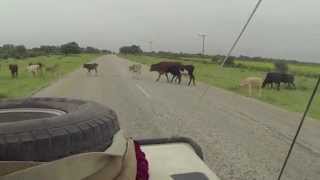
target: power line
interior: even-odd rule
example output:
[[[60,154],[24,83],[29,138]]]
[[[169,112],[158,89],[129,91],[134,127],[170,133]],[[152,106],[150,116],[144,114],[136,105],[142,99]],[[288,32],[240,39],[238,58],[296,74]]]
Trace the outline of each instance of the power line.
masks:
[[[247,27],[257,10],[262,1],[263,0],[258,0],[257,4],[256,5],[248,19],[246,23],[242,29],[240,33],[237,38],[228,52],[226,57],[224,59],[222,64],[220,65],[223,67],[226,61],[227,61],[235,47],[239,41],[241,37],[245,31]]]
[[[281,178],[283,174],[285,168],[287,164],[289,158],[292,152],[294,146],[301,130],[303,124],[305,120],[306,116],[308,113],[311,105],[313,101],[319,87],[320,83],[320,76],[319,76],[312,94],[309,100],[299,125],[294,137],[293,141],[292,142],[286,157],[280,172],[277,180],[281,180]]]

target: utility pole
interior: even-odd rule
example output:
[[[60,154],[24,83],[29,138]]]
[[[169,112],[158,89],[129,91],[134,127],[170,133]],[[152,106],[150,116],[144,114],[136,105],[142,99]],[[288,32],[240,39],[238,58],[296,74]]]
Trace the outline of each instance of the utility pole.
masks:
[[[149,41],[148,43],[149,43],[150,52],[154,51],[153,50],[153,41]]]
[[[206,54],[205,53],[205,40],[207,35],[205,34],[198,33],[200,34],[198,34],[202,39],[202,55]]]

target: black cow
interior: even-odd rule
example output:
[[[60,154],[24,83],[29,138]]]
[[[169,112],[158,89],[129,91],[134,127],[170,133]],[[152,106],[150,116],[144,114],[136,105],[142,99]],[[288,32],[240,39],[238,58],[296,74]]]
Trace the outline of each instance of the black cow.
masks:
[[[180,70],[181,70],[183,75],[185,75],[189,76],[189,80],[188,85],[189,87],[192,81],[194,86],[195,84],[195,77],[193,73],[194,73],[194,71],[195,67],[192,65],[180,65]],[[186,69],[187,73],[187,74],[184,73]],[[175,78],[176,78],[176,76],[172,77]]]
[[[88,73],[90,73],[93,69],[97,75],[98,72],[97,70],[98,64],[97,63],[93,63],[91,64],[83,64],[83,68],[87,69]]]
[[[195,77],[193,73],[195,68],[193,65],[182,65],[182,69],[186,70],[188,73],[189,79],[188,86],[190,86],[192,80],[194,86],[195,84]]]
[[[17,78],[18,74],[18,65],[16,64],[9,64],[9,69],[11,73],[12,78]]]
[[[264,82],[263,80],[262,88],[266,87],[265,86],[270,84],[271,86],[271,88],[273,88],[273,84],[274,82],[277,86],[277,90],[280,90],[280,85],[281,83],[285,83],[289,86],[287,87],[296,88],[294,81],[295,81],[294,75],[290,74],[274,72],[268,72],[266,76]]]

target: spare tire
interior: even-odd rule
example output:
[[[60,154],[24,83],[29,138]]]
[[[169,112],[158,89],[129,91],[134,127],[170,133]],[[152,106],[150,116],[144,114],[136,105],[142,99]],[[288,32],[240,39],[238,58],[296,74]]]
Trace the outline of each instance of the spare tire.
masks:
[[[6,100],[0,101],[0,161],[51,161],[71,155],[86,152],[95,152],[104,151],[107,147],[111,145],[113,136],[119,129],[116,113],[109,108],[94,102],[62,98],[27,98],[29,99]]]

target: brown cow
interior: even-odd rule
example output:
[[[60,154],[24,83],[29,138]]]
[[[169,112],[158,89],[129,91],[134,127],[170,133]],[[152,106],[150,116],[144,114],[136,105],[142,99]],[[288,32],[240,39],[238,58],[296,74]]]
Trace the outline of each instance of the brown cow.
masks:
[[[9,69],[11,73],[12,78],[17,78],[18,74],[18,65],[16,64],[9,64]]]
[[[182,64],[178,62],[170,62],[164,61],[156,64],[152,64],[150,67],[150,71],[157,71],[159,74],[158,79],[157,77],[156,81],[160,81],[159,80],[164,73],[166,77],[168,82],[169,82],[168,72],[169,74],[170,72],[173,76],[171,80],[171,83],[175,77],[177,77],[179,81],[180,84],[181,80],[181,75],[180,71],[182,70],[181,67]]]

